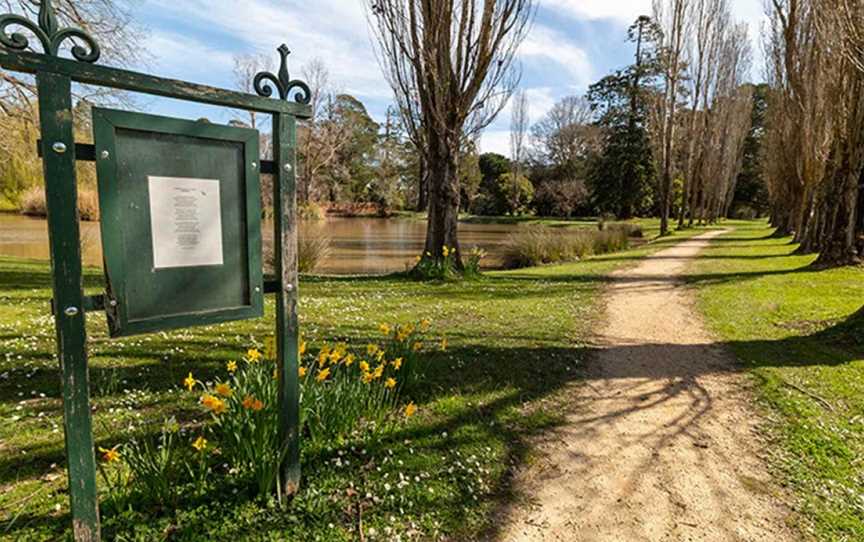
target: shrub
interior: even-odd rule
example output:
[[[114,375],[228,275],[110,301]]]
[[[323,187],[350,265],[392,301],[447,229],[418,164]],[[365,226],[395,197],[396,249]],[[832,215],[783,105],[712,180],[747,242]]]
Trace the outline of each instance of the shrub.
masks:
[[[20,210],[22,214],[26,215],[43,217],[47,216],[47,203],[44,188],[40,186],[36,186],[26,190],[21,197]],[[98,193],[94,190],[89,188],[79,187],[78,192],[78,207],[80,219],[84,221],[98,221],[100,216],[98,197]]]
[[[298,271],[302,273],[312,273],[330,253],[330,239],[325,236],[309,236],[298,238]],[[275,258],[274,247],[271,245],[265,248],[264,255],[264,261],[265,267],[268,272],[273,272],[275,268]]]
[[[309,202],[307,203],[299,204],[297,208],[298,214],[298,218],[304,220],[313,220],[317,221],[325,219],[326,215],[325,210],[320,205],[315,202]]]
[[[585,229],[572,232],[558,231],[543,227],[531,227],[510,235],[505,243],[504,256],[504,265],[508,268],[532,267],[545,264],[574,261],[592,254],[602,254],[627,248],[629,240],[625,229],[609,229],[598,231]]]
[[[301,237],[298,241],[298,266],[299,272],[306,273],[313,272],[330,253],[330,241],[329,237],[323,236],[309,236],[307,237]]]

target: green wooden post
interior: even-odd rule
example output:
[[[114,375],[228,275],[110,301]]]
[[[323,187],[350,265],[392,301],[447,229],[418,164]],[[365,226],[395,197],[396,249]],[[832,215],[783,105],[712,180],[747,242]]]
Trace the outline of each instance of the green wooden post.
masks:
[[[293,495],[299,489],[300,477],[298,346],[299,333],[297,311],[298,281],[295,162],[296,120],[291,114],[279,113],[273,115],[274,157],[274,186],[276,275],[280,285],[276,295],[276,333],[279,393],[280,441],[287,449],[281,472],[282,489],[286,495]]]
[[[99,516],[96,487],[96,472],[90,408],[86,344],[85,313],[83,306],[82,279],[72,106],[70,77],[49,72],[39,72],[37,76],[43,157],[53,281],[54,313],[57,335],[58,357],[61,364],[66,452],[68,464],[69,488],[74,537],[77,542],[100,541]]]

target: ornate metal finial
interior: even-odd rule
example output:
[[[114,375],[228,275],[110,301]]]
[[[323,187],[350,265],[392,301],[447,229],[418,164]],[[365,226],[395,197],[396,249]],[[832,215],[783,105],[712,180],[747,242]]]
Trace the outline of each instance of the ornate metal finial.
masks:
[[[254,89],[259,95],[267,97],[272,96],[274,87],[278,92],[280,98],[284,100],[289,98],[291,91],[296,89],[299,91],[294,94],[294,101],[301,104],[308,104],[311,100],[311,93],[310,89],[306,83],[300,80],[290,78],[287,66],[287,60],[288,56],[291,52],[285,43],[277,49],[281,57],[280,67],[278,73],[278,77],[270,72],[261,72],[255,75],[253,82]]]
[[[94,38],[82,30],[74,28],[59,28],[51,0],[41,0],[39,8],[38,25],[22,16],[11,14],[0,15],[0,44],[10,49],[22,51],[28,49],[30,45],[28,38],[20,33],[7,34],[7,27],[15,25],[21,26],[32,32],[39,40],[42,46],[44,54],[57,57],[61,43],[69,39],[77,38],[84,42],[87,47],[79,45],[73,41],[71,53],[76,60],[84,62],[93,63],[99,59],[101,51]]]

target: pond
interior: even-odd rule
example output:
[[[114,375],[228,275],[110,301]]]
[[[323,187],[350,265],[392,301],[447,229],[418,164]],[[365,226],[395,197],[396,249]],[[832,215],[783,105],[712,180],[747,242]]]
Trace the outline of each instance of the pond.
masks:
[[[404,271],[421,251],[424,244],[426,225],[425,221],[409,219],[344,218],[330,218],[320,221],[302,221],[300,235],[324,235],[331,240],[330,254],[315,272],[330,274],[384,274],[396,271]],[[0,255],[49,260],[47,224],[45,219],[27,217],[12,213],[0,213]],[[460,240],[464,251],[476,246],[487,251],[484,268],[500,266],[503,246],[509,234],[519,229],[519,225],[461,223],[460,228]],[[97,222],[81,222],[84,264],[91,266],[102,266],[102,259],[99,226]],[[265,226],[265,245],[272,243],[272,223]]]

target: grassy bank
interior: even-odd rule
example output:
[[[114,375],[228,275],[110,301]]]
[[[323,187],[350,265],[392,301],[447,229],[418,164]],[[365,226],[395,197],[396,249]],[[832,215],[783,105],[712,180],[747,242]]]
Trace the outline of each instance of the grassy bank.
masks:
[[[787,238],[774,238],[763,222],[736,223],[737,229],[714,242],[691,270],[691,280],[699,289],[699,305],[713,331],[730,347],[752,374],[769,419],[774,464],[796,496],[805,526],[818,540],[864,540],[864,394],[864,318],[855,314],[864,304],[864,270],[858,267],[816,271],[809,266],[816,257],[793,255],[796,246]]]
[[[306,277],[301,283],[302,331],[310,347],[339,340],[359,350],[379,336],[379,323],[432,319],[431,337],[420,354],[425,383],[410,396],[420,410],[379,439],[350,438],[335,440],[315,453],[305,449],[303,489],[286,512],[227,487],[183,503],[176,511],[131,509],[104,514],[103,525],[109,540],[224,540],[232,538],[259,540],[354,540],[359,524],[369,540],[411,536],[435,539],[444,534],[456,540],[473,539],[495,526],[497,508],[514,497],[510,483],[511,467],[531,460],[530,437],[559,423],[561,390],[579,376],[585,340],[598,310],[597,295],[608,272],[652,250],[679,240],[677,236],[625,253],[559,266],[490,274],[477,282],[436,284],[418,283],[397,277],[343,279]],[[54,333],[48,305],[50,276],[47,264],[0,257],[0,420],[0,538],[11,540],[59,539],[69,526],[58,368],[54,359]],[[89,315],[91,384],[97,445],[108,449],[132,434],[150,431],[170,415],[187,427],[199,421],[195,401],[178,390],[190,370],[201,380],[211,380],[223,373],[226,361],[237,359],[249,346],[262,344],[273,328],[272,304],[265,319],[108,341],[103,315]],[[91,269],[86,273],[86,290],[98,293],[102,278]]]

